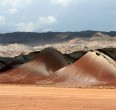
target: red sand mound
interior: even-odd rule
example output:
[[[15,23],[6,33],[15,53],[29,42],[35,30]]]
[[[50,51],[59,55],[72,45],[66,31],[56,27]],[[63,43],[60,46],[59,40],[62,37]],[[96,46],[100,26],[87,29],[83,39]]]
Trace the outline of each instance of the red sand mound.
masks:
[[[50,75],[51,75],[56,71],[61,68],[68,65],[68,64],[60,53],[56,50],[52,48],[48,48],[44,50],[38,55],[33,59],[27,63],[23,64],[23,65],[17,68],[6,72],[2,74],[0,74],[0,82],[3,83],[27,83],[34,84],[41,80],[45,79]]]
[[[109,57],[99,52],[95,51],[96,52],[89,52],[85,55],[79,60],[73,64],[69,66],[65,67],[61,69],[56,72],[56,75],[53,81],[57,85],[74,86],[78,86],[95,85],[116,85],[116,65],[115,61],[114,61]]]

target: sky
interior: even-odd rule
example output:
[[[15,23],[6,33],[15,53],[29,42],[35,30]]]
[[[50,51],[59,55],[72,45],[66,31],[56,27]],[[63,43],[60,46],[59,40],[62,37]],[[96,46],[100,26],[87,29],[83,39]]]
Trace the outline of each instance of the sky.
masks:
[[[15,32],[45,32],[52,31],[56,32],[77,31],[94,30],[99,31],[116,31],[116,0],[0,0],[0,33]]]

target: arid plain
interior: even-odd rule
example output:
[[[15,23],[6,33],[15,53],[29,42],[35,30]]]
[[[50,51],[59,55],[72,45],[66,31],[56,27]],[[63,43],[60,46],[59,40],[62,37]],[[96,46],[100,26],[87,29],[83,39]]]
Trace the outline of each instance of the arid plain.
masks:
[[[98,89],[72,88],[45,87],[31,86],[9,85],[0,85],[0,110],[116,110],[116,103],[115,105],[116,99],[116,90],[114,89]]]
[[[65,42],[60,43],[56,42],[51,43],[49,42],[44,45],[39,43],[41,45],[28,46],[24,44],[20,44],[16,43],[15,44],[11,43],[7,45],[0,44],[0,110],[116,110],[116,103],[115,105],[116,99],[116,34],[111,32],[107,35],[103,33],[87,31],[80,34],[82,38],[78,38],[78,33],[53,33],[55,34],[53,38],[59,38]],[[51,37],[51,33],[45,33],[45,35],[50,34]],[[89,35],[87,38],[82,36]],[[3,36],[1,39],[3,40]]]

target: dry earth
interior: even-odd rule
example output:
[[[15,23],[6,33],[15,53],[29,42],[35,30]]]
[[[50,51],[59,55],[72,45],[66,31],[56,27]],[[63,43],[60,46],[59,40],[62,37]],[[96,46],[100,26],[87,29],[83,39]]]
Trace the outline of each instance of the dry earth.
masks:
[[[0,85],[0,110],[116,110],[116,89],[90,89],[72,88],[63,88],[49,87],[45,87],[27,86],[18,86],[12,85],[14,86],[6,85]]]

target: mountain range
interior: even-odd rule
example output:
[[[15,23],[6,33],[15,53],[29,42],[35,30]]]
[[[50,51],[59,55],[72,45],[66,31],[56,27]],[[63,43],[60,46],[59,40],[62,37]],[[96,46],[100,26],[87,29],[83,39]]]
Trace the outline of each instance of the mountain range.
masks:
[[[51,43],[65,42],[71,40],[75,38],[85,38],[100,37],[108,36],[111,37],[116,37],[116,32],[114,31],[108,32],[92,31],[82,31],[80,32],[47,32],[43,33],[29,32],[20,32],[8,33],[2,34],[1,32],[0,37],[0,44],[5,44],[3,45],[8,44],[18,43],[20,44],[31,45],[33,46],[42,44]],[[97,34],[100,33],[102,34]]]

